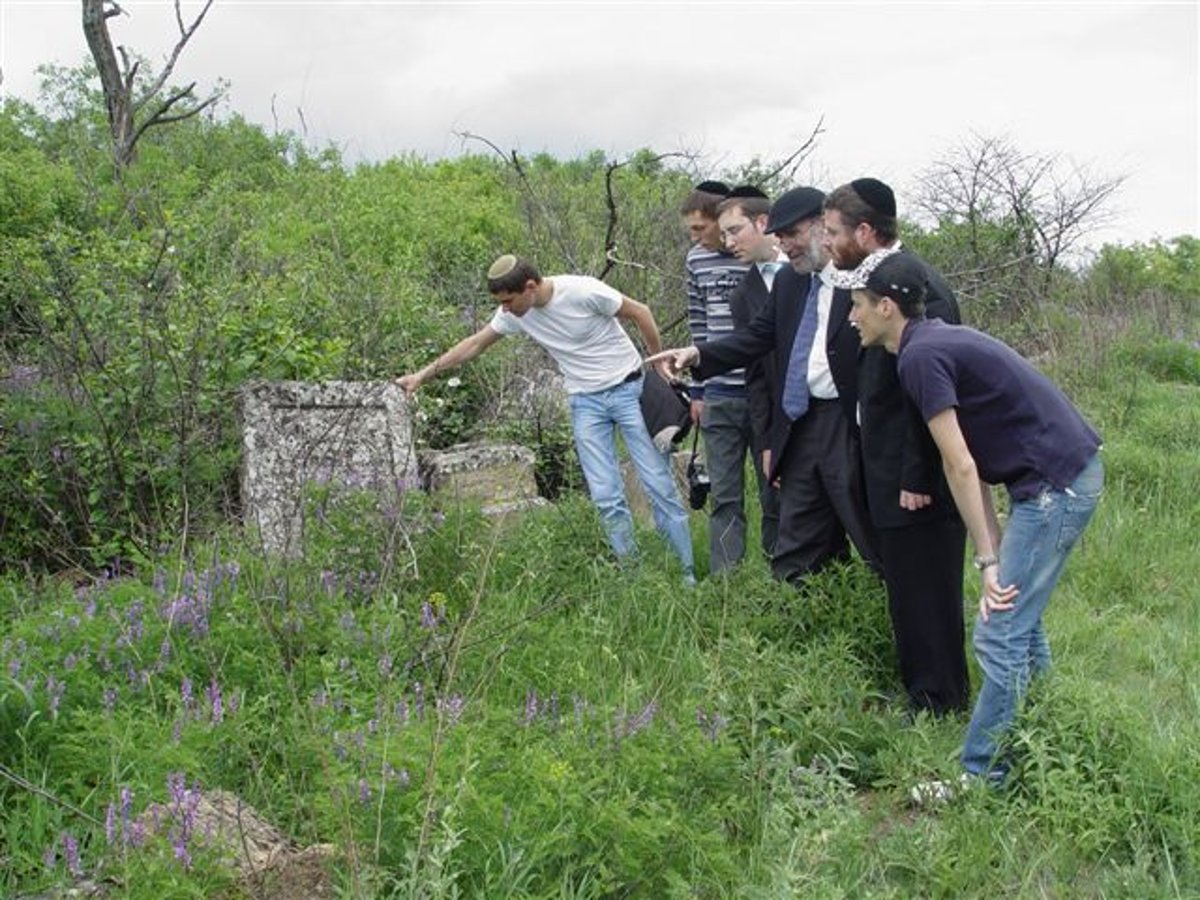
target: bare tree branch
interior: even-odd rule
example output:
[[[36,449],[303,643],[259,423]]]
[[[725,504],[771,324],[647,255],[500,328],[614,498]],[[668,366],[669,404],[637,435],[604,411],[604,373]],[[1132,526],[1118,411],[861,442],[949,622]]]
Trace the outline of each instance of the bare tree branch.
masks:
[[[791,154],[782,161],[775,169],[768,173],[766,177],[768,181],[775,179],[787,170],[789,179],[796,169],[813,150],[820,135],[824,133],[823,123],[824,119],[823,114],[802,144]]]
[[[106,20],[124,12],[114,0],[81,0],[83,29],[99,74],[110,126],[117,177],[134,161],[137,143],[149,128],[192,117],[221,97],[220,89],[190,109],[167,115],[168,111],[185,99],[194,100],[194,83],[186,88],[174,91],[163,101],[161,96],[182,52],[203,21],[213,2],[208,0],[189,26],[183,21],[180,0],[175,0],[175,13],[180,35],[168,57],[164,68],[140,95],[135,98],[135,88],[140,65],[123,46],[114,49]],[[150,104],[155,104],[154,112],[147,116],[142,114]]]

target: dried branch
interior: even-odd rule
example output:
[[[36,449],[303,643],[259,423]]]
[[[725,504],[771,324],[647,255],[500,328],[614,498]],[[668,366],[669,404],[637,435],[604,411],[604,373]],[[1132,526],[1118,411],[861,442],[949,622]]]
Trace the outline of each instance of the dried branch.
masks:
[[[789,180],[793,172],[813,150],[820,135],[826,130],[823,128],[824,116],[822,115],[811,131],[809,135],[797,149],[780,163],[775,169],[767,174],[765,180],[769,182],[779,176],[787,169]]]

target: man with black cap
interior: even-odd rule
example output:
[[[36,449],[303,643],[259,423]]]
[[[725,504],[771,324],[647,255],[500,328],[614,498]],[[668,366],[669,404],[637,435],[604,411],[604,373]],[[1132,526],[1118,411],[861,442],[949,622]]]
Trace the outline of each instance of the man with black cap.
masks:
[[[1050,666],[1050,654],[1042,617],[1071,550],[1092,517],[1104,484],[1099,435],[1058,388],[1010,347],[975,330],[924,317],[927,269],[911,256],[894,252],[878,263],[854,293],[852,315],[865,346],[882,348],[897,359],[902,393],[911,399],[935,440],[952,496],[973,542],[981,592],[973,640],[984,678],[961,753],[965,782],[976,778],[994,784],[1003,781],[1010,767],[1002,746],[1030,680]],[[1010,512],[1003,536],[992,502],[992,484],[1005,484],[1010,498]],[[916,801],[947,799],[958,786],[932,781],[913,790]]]
[[[568,274],[544,279],[532,262],[507,253],[493,263],[487,273],[487,288],[499,304],[491,320],[474,334],[462,340],[421,369],[396,379],[409,396],[437,374],[471,361],[508,334],[526,334],[550,354],[564,377],[577,453],[593,503],[598,508],[610,545],[619,559],[632,558],[636,552],[633,523],[616,454],[615,433],[619,428],[624,444],[653,509],[656,524],[681,562],[685,584],[694,584],[692,547],[687,513],[666,459],[652,441],[639,405],[644,383],[642,358],[617,319],[635,323],[649,352],[660,349],[659,331],[649,308],[595,278]]]
[[[938,715],[967,708],[969,688],[964,640],[962,573],[965,534],[942,475],[939,457],[925,425],[904,397],[897,376],[895,359],[881,347],[866,347],[859,358],[858,391],[863,467],[869,512],[876,531],[901,677],[912,709]],[[874,178],[859,178],[834,190],[825,201],[824,241],[842,285],[849,286],[857,267],[867,267],[890,252],[899,252],[895,196],[889,186]],[[937,273],[912,256],[928,279],[927,315],[954,323],[961,321],[953,293]]]
[[[776,357],[776,376],[780,389],[771,439],[771,478],[780,482],[780,524],[771,566],[776,577],[796,584],[831,561],[848,557],[850,539],[870,566],[877,567],[874,539],[862,496],[856,420],[856,366],[859,342],[848,322],[849,292],[835,292],[829,279],[833,273],[821,246],[824,193],[810,186],[784,192],[771,208],[766,229],[775,234],[792,265],[775,275],[770,304],[742,331],[698,347],[667,351],[651,357],[666,377],[690,367],[702,378],[746,364],[773,349]]]
[[[693,418],[704,438],[705,460],[711,484],[709,523],[709,574],[717,574],[737,564],[744,555],[745,540],[744,479],[745,458],[749,450],[749,414],[745,369],[738,368],[689,387]],[[693,243],[685,257],[688,325],[692,343],[701,344],[732,332],[735,326],[729,299],[743,279],[750,265],[725,248],[718,220],[718,205],[730,195],[730,187],[718,181],[703,181],[690,192],[680,210]]]

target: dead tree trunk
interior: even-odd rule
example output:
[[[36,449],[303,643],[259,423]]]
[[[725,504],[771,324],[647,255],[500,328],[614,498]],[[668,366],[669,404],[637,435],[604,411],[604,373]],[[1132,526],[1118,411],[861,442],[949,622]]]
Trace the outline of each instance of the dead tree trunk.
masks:
[[[213,1],[207,0],[191,25],[185,25],[178,0],[174,4],[179,37],[164,67],[155,80],[136,96],[134,90],[140,62],[131,61],[125,47],[113,45],[107,20],[124,12],[114,0],[82,0],[82,24],[87,43],[98,70],[109,122],[116,175],[119,179],[135,159],[137,142],[149,128],[194,116],[220,98],[219,90],[200,102],[194,95],[195,82],[184,87],[165,90],[166,83],[183,49],[201,24]]]

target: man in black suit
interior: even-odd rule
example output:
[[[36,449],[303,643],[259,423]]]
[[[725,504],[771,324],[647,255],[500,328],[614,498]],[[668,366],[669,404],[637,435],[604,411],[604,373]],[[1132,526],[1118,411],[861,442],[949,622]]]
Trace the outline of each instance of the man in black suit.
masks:
[[[848,557],[850,539],[871,567],[878,567],[875,540],[863,499],[856,418],[857,336],[848,323],[849,290],[833,290],[832,269],[822,248],[824,193],[806,186],[784,193],[770,209],[767,231],[775,234],[791,265],[776,274],[769,303],[742,331],[702,345],[664,352],[650,358],[667,378],[690,366],[701,379],[746,364],[774,350],[778,390],[771,433],[769,474],[780,488],[780,523],[771,565],[775,576],[797,585],[831,561]]]
[[[964,641],[962,581],[965,533],[943,475],[940,456],[923,420],[900,386],[895,357],[878,345],[860,352],[857,378],[863,464],[869,513],[876,532],[903,684],[913,708],[939,714],[966,709],[969,692]],[[886,184],[873,178],[861,178],[835,189],[825,201],[824,246],[839,274],[835,280],[848,282],[866,277],[867,270],[891,252],[900,252],[894,194]],[[954,294],[939,274],[922,261],[927,277],[926,316],[957,324],[961,321]]]

